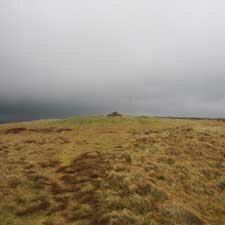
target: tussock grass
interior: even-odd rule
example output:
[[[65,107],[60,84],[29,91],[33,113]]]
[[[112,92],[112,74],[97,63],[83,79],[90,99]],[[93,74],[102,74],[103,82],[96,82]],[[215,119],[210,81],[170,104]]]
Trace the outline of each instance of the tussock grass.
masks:
[[[0,126],[0,225],[122,225],[224,225],[225,217],[225,177],[224,149],[225,143],[225,121],[158,118],[143,116],[134,117],[130,116],[115,117],[99,116],[87,116],[85,117],[77,117],[61,120],[47,120],[10,124],[4,124]]]

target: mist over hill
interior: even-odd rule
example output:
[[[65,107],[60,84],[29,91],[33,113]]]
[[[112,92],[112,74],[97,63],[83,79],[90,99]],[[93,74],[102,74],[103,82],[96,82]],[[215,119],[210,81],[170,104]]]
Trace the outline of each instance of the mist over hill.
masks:
[[[156,1],[143,0],[139,2],[121,1],[86,0],[77,2],[70,0],[66,2],[49,0],[43,1],[29,0],[13,1],[1,0],[0,6],[0,120],[21,120],[67,116],[78,114],[87,114],[111,112],[115,110],[133,114],[142,114],[207,117],[225,117],[225,66],[224,62],[225,54],[225,2],[208,0],[202,1],[180,1],[174,0],[166,2],[162,0]]]

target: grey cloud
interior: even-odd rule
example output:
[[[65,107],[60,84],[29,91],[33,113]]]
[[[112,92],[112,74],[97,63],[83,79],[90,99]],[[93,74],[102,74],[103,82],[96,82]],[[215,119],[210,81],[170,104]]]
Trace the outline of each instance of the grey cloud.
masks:
[[[24,119],[80,114],[103,113],[113,110],[121,111],[126,113],[166,115],[225,117],[225,66],[224,62],[225,54],[225,2],[221,0],[215,1],[207,0],[187,1],[183,0],[159,1],[146,0],[136,1],[107,1],[99,0],[95,1],[87,0],[82,1],[38,0],[0,0],[0,119],[8,117],[13,118],[13,113],[18,113],[16,117]]]

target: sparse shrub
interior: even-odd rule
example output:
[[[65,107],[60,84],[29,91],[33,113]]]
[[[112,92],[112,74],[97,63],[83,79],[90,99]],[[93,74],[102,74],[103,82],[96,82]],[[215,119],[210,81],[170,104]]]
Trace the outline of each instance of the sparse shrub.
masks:
[[[48,160],[40,162],[39,165],[44,168],[51,167],[58,167],[60,165],[60,161],[55,159],[50,159],[47,161]]]
[[[122,163],[114,165],[113,169],[117,172],[126,170],[127,166]]]
[[[169,199],[168,194],[164,191],[161,190],[157,188],[152,188],[151,195],[152,197],[159,201],[165,201]]]
[[[176,167],[176,172],[177,172],[185,176],[186,178],[189,177],[190,173],[186,166],[179,164],[177,164]]]
[[[81,190],[81,194],[82,192],[84,194],[93,192],[95,189],[94,185],[90,183],[87,184],[81,188],[80,192]]]
[[[69,139],[68,139],[64,137],[58,137],[56,140],[57,143],[61,144],[65,144],[70,143]]]
[[[90,217],[94,213],[90,205],[88,204],[80,204],[73,208],[73,210],[72,210],[67,213],[67,217],[68,221],[72,221],[76,220],[83,219]]]
[[[43,225],[55,225],[55,224],[52,218],[48,218],[50,219],[46,219],[43,223]]]
[[[223,191],[225,190],[225,177],[221,177],[218,181],[217,184],[218,188]]]
[[[139,182],[138,184],[137,182],[137,187],[136,192],[141,195],[145,195],[149,194],[152,190],[152,185],[148,182]]]
[[[59,194],[64,192],[64,189],[61,184],[58,183],[54,181],[50,183],[50,190],[54,195]]]
[[[152,196],[156,201],[163,201],[168,200],[168,196],[167,193],[157,188],[152,184],[148,182],[144,182],[146,183],[140,183],[138,184],[136,192],[139,194],[143,196],[148,195]]]
[[[101,217],[99,223],[105,225],[123,225],[121,224],[125,225],[138,224],[140,218],[134,214],[134,213],[127,209],[122,209],[124,210],[119,210],[117,211],[115,210],[105,214]]]
[[[37,140],[31,139],[28,139],[24,140],[24,143],[27,144],[33,144],[31,143],[36,144],[37,144]]]
[[[24,169],[29,170],[35,167],[35,163],[33,162],[28,162],[23,164],[26,164],[24,165]],[[22,161],[22,160],[21,159],[21,161]]]
[[[161,175],[159,175],[156,177],[160,180],[164,180],[162,181],[166,180],[165,176]]]
[[[162,158],[162,161],[170,165],[176,164],[175,163],[175,159],[174,159],[170,157],[164,157],[166,158]]]
[[[21,178],[20,177],[15,175],[12,175],[7,177],[8,183],[10,188],[15,188],[19,185],[21,184]]]
[[[174,224],[178,223],[190,225],[203,225],[205,224],[203,220],[201,219],[194,213],[181,207],[175,206],[176,205],[171,205],[164,208],[161,211],[161,218],[160,216],[161,221],[164,221],[171,222],[167,224]]]
[[[153,218],[154,216],[154,212],[150,212],[148,213],[147,213],[143,219],[143,221],[140,221],[138,225],[162,225],[160,222],[160,224],[156,222]]]
[[[103,208],[108,209],[106,210],[117,209],[122,209],[122,198],[119,194],[119,193],[115,191],[110,189],[105,189],[107,190],[100,190],[96,191],[96,195],[97,197],[102,203]]]
[[[152,203],[149,198],[144,197],[137,194],[137,193],[133,193],[135,194],[130,195],[123,199],[122,203],[123,207],[131,210],[136,214],[143,214],[151,211],[155,208],[152,205]]]
[[[109,182],[108,183],[105,179],[99,178],[98,177],[95,181],[95,184],[96,188],[101,189],[105,189],[109,188],[110,185]]]
[[[16,211],[16,215],[21,216],[29,215],[35,213],[36,213],[42,210],[47,210],[49,208],[50,204],[46,196],[41,196],[34,199],[31,201],[26,203],[26,205],[18,207]]]
[[[122,174],[114,171],[111,171],[108,176],[109,181],[111,186],[117,189],[122,190],[124,188],[126,188],[126,184],[124,178],[126,177]]]
[[[131,163],[132,162],[132,158],[130,154],[126,152],[124,152],[124,154],[123,152],[121,156],[127,163]]]
[[[60,217],[55,217],[57,218],[49,218],[45,219],[45,222],[44,220],[43,225],[66,225],[69,223],[65,222],[65,220],[64,219]],[[77,223],[76,225],[81,225]]]

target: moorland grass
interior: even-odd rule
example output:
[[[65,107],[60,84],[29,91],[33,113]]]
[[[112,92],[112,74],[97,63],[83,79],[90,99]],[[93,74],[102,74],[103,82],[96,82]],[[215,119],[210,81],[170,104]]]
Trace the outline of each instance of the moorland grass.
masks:
[[[118,117],[96,116],[81,116],[58,120],[44,120],[0,125],[0,225],[143,225],[224,225],[225,217],[225,162],[225,122],[215,120],[203,120],[160,118],[144,116],[126,116]]]

